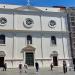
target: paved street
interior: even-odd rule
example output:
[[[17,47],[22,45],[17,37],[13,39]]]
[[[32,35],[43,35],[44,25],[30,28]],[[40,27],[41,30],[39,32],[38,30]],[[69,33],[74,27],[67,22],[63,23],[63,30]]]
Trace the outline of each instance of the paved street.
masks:
[[[40,72],[36,72],[35,69],[31,68],[29,68],[28,73],[25,73],[23,69],[22,73],[20,73],[18,69],[7,69],[7,71],[2,71],[0,68],[0,75],[64,75],[64,72],[63,74],[62,68],[54,68],[53,71],[49,71],[51,70],[48,68],[43,68],[38,71]],[[75,73],[72,69],[72,71],[68,71],[65,75],[75,75]]]

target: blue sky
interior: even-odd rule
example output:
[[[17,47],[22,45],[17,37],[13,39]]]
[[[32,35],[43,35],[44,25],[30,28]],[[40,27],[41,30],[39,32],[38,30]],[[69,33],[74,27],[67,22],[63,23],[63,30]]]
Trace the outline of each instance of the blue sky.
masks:
[[[75,0],[30,0],[30,5],[33,6],[62,6],[71,7],[75,7]],[[0,0],[0,3],[3,4],[9,4],[22,5],[27,5],[27,0]]]

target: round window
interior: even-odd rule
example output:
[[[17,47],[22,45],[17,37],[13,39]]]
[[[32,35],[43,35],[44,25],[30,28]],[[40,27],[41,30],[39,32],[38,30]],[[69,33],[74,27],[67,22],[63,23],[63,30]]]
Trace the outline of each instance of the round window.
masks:
[[[49,27],[54,28],[56,26],[56,22],[54,20],[50,20],[49,23]]]
[[[33,24],[33,20],[30,18],[26,18],[23,23],[24,23],[24,26],[28,28],[31,28]]]
[[[5,25],[7,23],[7,19],[5,17],[1,17],[0,20],[0,25]]]

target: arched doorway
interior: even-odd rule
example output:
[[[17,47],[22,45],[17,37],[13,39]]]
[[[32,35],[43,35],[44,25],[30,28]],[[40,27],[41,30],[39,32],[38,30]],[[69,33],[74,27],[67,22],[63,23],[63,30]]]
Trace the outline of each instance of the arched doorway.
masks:
[[[53,64],[54,66],[58,66],[58,52],[56,51],[52,51],[51,55],[53,59]]]
[[[22,51],[24,54],[25,63],[29,66],[34,66],[34,56],[35,48],[33,46],[29,45],[28,45],[22,49]]]
[[[6,55],[4,51],[0,51],[0,67],[3,67],[4,65],[4,59],[5,55]]]

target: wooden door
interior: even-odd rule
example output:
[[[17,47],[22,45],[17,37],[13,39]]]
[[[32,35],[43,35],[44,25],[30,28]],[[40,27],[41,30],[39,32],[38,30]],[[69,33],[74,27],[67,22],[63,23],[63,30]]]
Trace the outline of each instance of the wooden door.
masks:
[[[4,57],[0,57],[0,66],[1,68],[4,64]]]
[[[57,56],[53,56],[53,64],[54,66],[58,66],[58,63]]]
[[[30,53],[32,52],[28,53],[30,52],[26,53],[26,64],[29,66],[34,66],[34,53]]]

